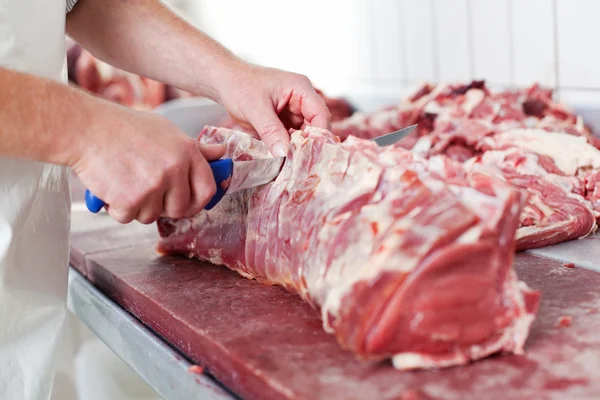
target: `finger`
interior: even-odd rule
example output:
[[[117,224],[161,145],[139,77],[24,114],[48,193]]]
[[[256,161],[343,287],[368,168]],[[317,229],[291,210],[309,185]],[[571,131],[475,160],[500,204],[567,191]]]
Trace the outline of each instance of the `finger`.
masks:
[[[257,106],[252,114],[248,115],[248,120],[253,126],[267,146],[273,156],[278,157],[284,157],[287,153],[289,142],[289,133],[281,121],[273,108],[272,104],[266,103],[261,106]]]
[[[191,195],[189,207],[185,215],[187,217],[191,217],[202,211],[204,207],[212,197],[216,191],[216,187],[213,174],[206,160],[211,160],[209,161],[220,159],[225,154],[225,146],[217,144],[217,145],[198,144],[197,147],[201,154],[203,159],[201,164],[206,164],[206,167],[209,171],[210,184],[207,189],[205,181],[209,178],[204,177],[200,179],[196,177],[198,168],[203,172],[205,168],[203,165],[193,166],[194,162],[190,166],[189,182],[191,190]]]
[[[137,215],[137,211],[132,209],[128,210],[111,207],[107,207],[107,211],[110,216],[116,221],[122,224],[127,224],[133,221]]]
[[[191,198],[189,179],[189,166],[188,166],[170,177],[168,188],[164,195],[164,210],[162,207],[158,215],[172,218],[181,218],[185,216],[189,208]]]
[[[313,91],[313,93],[306,97],[301,104],[301,113],[304,118],[311,126],[331,130],[331,114],[325,103],[325,101]]]
[[[219,159],[224,156],[225,150],[225,146],[220,144],[199,144],[198,149],[206,160],[210,160],[210,161]]]
[[[207,162],[199,152],[190,165],[189,174],[189,184],[191,189],[190,204],[185,217],[191,217],[201,212],[216,192],[216,183],[212,171]]]
[[[136,218],[140,223],[145,224],[150,224],[155,222],[161,215],[163,211],[164,199],[164,192],[158,192],[154,195],[153,195],[141,209],[138,214]]]
[[[258,133],[251,124],[247,123],[244,122],[239,124],[243,130],[243,132],[250,134],[253,138],[260,139],[260,137]]]
[[[288,110],[283,110],[279,115],[281,120],[286,128],[301,129],[305,121],[305,120],[301,114],[297,114],[293,113]]]
[[[260,137],[254,128],[250,123],[243,121],[239,119],[234,116],[231,116],[231,121],[233,121],[233,124],[223,124],[224,127],[235,130],[241,130],[246,133],[250,134],[252,136],[257,139],[260,139]]]

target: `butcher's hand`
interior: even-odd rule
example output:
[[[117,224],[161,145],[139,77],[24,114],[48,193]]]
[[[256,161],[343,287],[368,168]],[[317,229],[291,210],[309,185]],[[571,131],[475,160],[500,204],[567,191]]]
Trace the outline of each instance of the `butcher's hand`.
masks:
[[[289,128],[299,129],[308,126],[330,129],[331,115],[323,99],[318,95],[308,78],[302,75],[271,68],[262,67],[239,61],[231,70],[232,72],[224,75],[218,85],[219,96],[217,100],[226,108],[234,119],[244,128],[260,136],[274,156],[285,156],[290,142]]]
[[[105,112],[104,123],[91,126],[84,132],[86,145],[72,167],[87,188],[106,203],[108,213],[120,223],[128,223],[135,220],[145,224],[153,223],[161,216],[176,218],[195,215],[202,210],[216,192],[216,187],[212,172],[207,161],[218,159],[224,155],[224,147],[220,145],[198,146],[196,141],[190,138],[167,119],[156,114],[108,106]]]

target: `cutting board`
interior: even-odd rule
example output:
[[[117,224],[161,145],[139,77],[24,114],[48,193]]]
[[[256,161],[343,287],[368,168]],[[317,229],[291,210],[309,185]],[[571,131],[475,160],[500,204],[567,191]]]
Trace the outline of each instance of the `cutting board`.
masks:
[[[559,261],[524,253],[517,256],[515,262],[518,275],[533,288],[542,291],[541,306],[526,347],[526,356],[505,355],[495,356],[466,366],[433,371],[403,372],[394,370],[389,362],[361,362],[340,348],[333,337],[323,331],[318,313],[294,295],[276,286],[269,287],[244,278],[224,268],[185,258],[160,257],[153,251],[157,238],[156,227],[136,224],[122,225],[113,223],[107,215],[92,215],[76,204],[73,221],[71,263],[101,290],[193,361],[202,366],[218,380],[245,399],[497,399],[579,399],[600,398],[600,274],[584,268],[567,268]]]

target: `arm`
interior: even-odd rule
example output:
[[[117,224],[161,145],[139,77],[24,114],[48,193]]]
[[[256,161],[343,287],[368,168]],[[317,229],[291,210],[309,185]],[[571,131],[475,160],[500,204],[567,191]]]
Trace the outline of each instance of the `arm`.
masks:
[[[196,143],[162,116],[131,110],[95,97],[82,91],[54,81],[0,67],[0,157],[21,158],[72,167],[86,186],[109,205],[109,213],[119,222],[126,223],[136,219],[144,223],[152,223],[161,215],[180,217],[200,212],[216,190],[214,178],[206,160],[219,158],[223,153],[221,146],[196,149]]]
[[[67,33],[97,58],[120,69],[141,75],[214,100],[218,100],[218,90],[215,83],[223,81],[224,77],[232,74],[243,62],[214,40],[183,20],[158,0],[123,1],[119,0],[79,0],[75,7],[67,16]]]
[[[84,151],[85,133],[90,125],[101,123],[100,118],[105,112],[105,108],[114,106],[104,101],[100,101],[83,91],[74,89],[55,81],[0,67],[0,119],[2,127],[0,131],[0,156],[15,158],[22,158],[62,165],[72,166]]]
[[[322,98],[316,93],[309,80],[304,76],[274,69],[255,66],[243,61],[212,39],[180,18],[157,0],[124,1],[120,0],[80,0],[67,18],[67,32],[96,57],[118,68],[144,76],[214,100],[222,104],[237,121],[247,129],[255,130],[265,142],[274,155],[285,155],[289,141],[288,128],[298,129],[308,125],[324,128],[330,128],[331,116]]]

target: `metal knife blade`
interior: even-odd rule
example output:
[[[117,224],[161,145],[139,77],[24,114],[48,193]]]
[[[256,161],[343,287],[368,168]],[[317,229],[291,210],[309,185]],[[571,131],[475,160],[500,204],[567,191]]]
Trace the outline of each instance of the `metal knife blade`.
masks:
[[[268,183],[277,177],[284,163],[285,157],[278,157],[274,158],[261,159],[246,161],[238,161],[234,162],[233,172],[227,193],[233,193]]]
[[[231,158],[226,158],[208,162],[216,182],[216,192],[205,207],[206,210],[211,210],[227,194],[238,192],[245,189],[262,185],[273,181],[278,175],[281,170],[285,157],[272,158],[243,161],[238,161],[234,162]]]
[[[275,179],[278,175],[286,158],[284,157],[271,158],[246,161],[234,161],[233,173],[226,193],[233,193],[268,183]],[[417,124],[369,140],[375,141],[380,146],[385,146],[394,144],[406,136],[416,128]]]
[[[377,137],[369,140],[376,142],[379,146],[386,146],[394,144],[405,137],[409,134],[416,128],[418,124],[413,125],[394,132]]]

